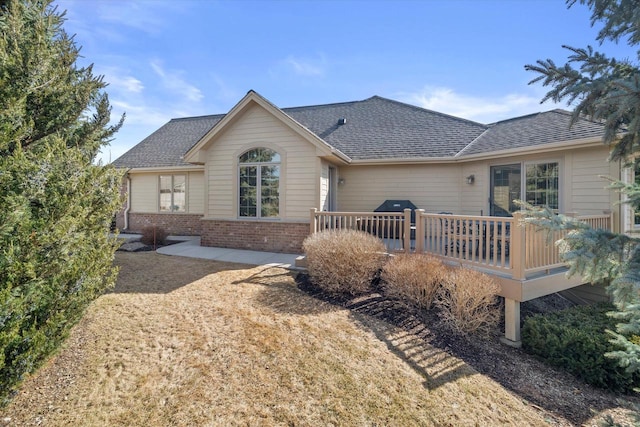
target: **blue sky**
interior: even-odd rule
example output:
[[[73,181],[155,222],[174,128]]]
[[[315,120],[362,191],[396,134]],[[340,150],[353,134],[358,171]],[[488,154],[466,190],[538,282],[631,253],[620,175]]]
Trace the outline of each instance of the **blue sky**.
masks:
[[[563,65],[568,53],[560,47],[565,44],[577,47],[596,46],[597,27],[590,27],[588,8],[578,4],[568,10],[563,0],[523,0],[305,1],[265,0],[261,1],[165,0],[136,1],[114,0],[56,0],[59,10],[67,10],[65,28],[82,48],[83,64],[94,63],[94,72],[104,76],[115,119],[126,111],[126,122],[102,157],[103,162],[113,160],[172,118],[225,113],[252,88],[281,108],[358,100],[377,95],[485,123],[557,107],[550,104],[538,104],[546,89],[526,84],[536,75],[525,71],[523,66],[548,57]],[[600,50],[620,58],[636,55],[626,44],[601,46]]]

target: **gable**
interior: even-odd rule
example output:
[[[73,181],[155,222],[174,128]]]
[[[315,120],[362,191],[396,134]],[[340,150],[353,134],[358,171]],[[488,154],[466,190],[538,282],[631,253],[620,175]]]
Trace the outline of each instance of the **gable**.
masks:
[[[185,161],[192,163],[203,164],[206,160],[206,151],[213,143],[233,125],[243,120],[248,111],[253,111],[257,108],[263,111],[274,120],[279,122],[301,138],[316,148],[318,156],[331,158],[342,163],[350,161],[350,159],[338,150],[333,147],[262,97],[253,91],[251,91],[226,115],[194,146],[184,156]],[[259,134],[265,131],[258,126],[256,132]]]

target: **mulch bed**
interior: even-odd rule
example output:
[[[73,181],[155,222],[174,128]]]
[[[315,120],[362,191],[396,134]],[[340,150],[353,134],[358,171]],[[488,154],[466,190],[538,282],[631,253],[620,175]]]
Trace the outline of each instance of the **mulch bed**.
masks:
[[[443,350],[467,363],[480,373],[488,376],[515,394],[546,413],[550,424],[558,424],[562,418],[576,425],[588,425],[595,412],[607,411],[619,425],[632,425],[628,415],[621,408],[631,408],[631,404],[640,405],[640,398],[636,395],[620,395],[590,386],[570,374],[549,366],[520,349],[507,346],[499,341],[504,331],[496,330],[484,336],[464,336],[449,329],[442,324],[435,310],[427,311],[415,309],[398,300],[385,297],[379,290],[352,298],[335,296],[327,294],[310,282],[307,273],[300,273],[296,279],[299,289],[317,298],[357,312],[379,318],[413,333],[429,344]],[[545,311],[565,308],[571,304],[557,296],[549,296],[530,303],[523,303],[521,313],[525,316]]]

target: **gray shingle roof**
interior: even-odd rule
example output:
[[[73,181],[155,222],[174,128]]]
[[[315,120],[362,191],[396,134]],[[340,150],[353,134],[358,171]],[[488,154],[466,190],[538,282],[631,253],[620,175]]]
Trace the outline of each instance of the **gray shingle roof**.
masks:
[[[114,167],[123,168],[163,167],[174,166],[189,166],[190,164],[183,161],[182,156],[194,145],[217,123],[226,115],[216,115],[175,119],[171,120],[113,162]]]
[[[551,143],[603,136],[603,124],[581,118],[570,127],[572,113],[558,109],[549,111],[523,116],[498,122],[489,126],[488,130],[474,141],[458,155],[460,156],[487,153],[508,149],[530,147]]]
[[[375,96],[365,100],[348,103],[281,109],[287,114],[321,138],[329,144],[355,160],[407,158],[450,157],[462,150],[469,142],[483,133],[487,127],[481,124],[380,97]],[[346,119],[346,123],[342,125],[337,124],[340,118]]]
[[[486,125],[375,96],[361,101],[281,109],[285,113],[319,137],[354,160],[390,160],[404,158],[442,158],[487,153],[506,149],[527,147],[562,141],[603,136],[603,125],[582,118],[569,129],[571,113],[561,110],[554,110],[506,120],[490,125]],[[113,162],[116,167],[136,168],[149,167],[188,166],[181,157],[222,119],[224,115],[207,116],[173,119]],[[339,125],[339,119],[346,119],[346,123]]]

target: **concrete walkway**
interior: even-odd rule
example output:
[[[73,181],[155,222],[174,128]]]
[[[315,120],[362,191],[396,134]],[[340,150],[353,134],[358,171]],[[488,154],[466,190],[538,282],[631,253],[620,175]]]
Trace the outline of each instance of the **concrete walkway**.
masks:
[[[187,240],[182,242],[159,248],[156,252],[161,254],[205,259],[240,263],[254,265],[261,265],[276,266],[291,269],[295,269],[295,260],[299,255],[232,249],[200,246],[200,237],[184,236],[170,236],[169,240]]]

